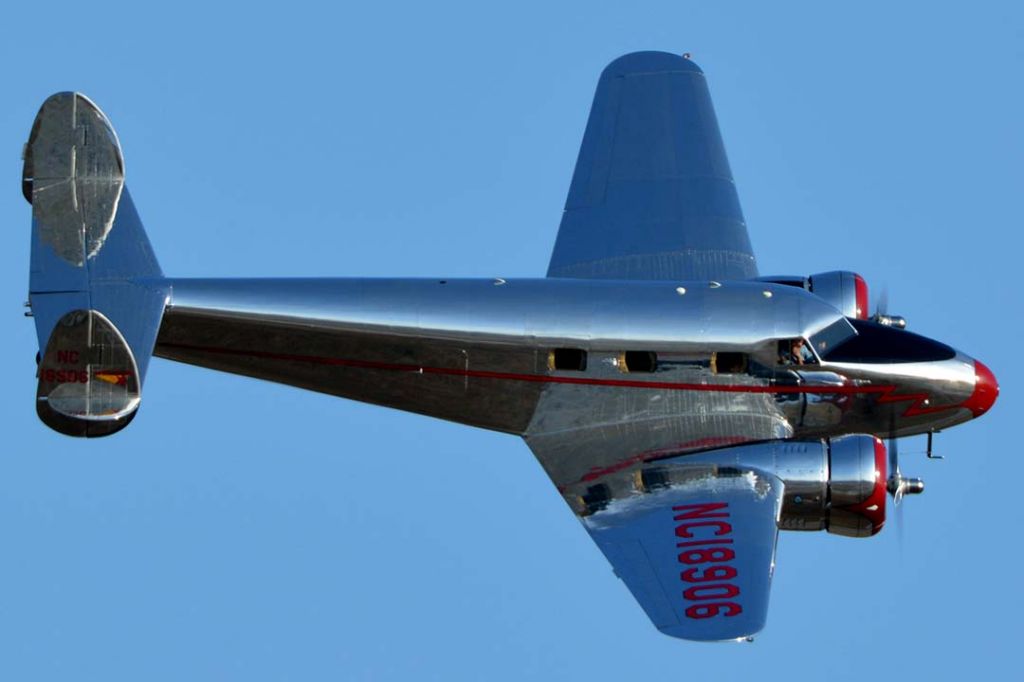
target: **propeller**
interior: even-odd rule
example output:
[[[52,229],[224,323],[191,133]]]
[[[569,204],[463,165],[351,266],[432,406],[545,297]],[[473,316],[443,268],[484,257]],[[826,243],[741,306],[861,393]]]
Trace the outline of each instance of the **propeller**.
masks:
[[[898,460],[898,439],[895,435],[891,426],[888,446],[889,466],[888,472],[890,477],[887,481],[887,488],[893,497],[894,524],[897,534],[897,542],[901,563],[904,557],[905,536],[904,523],[904,508],[900,503],[904,494],[898,482],[902,479],[899,469]],[[895,488],[890,488],[891,484]]]
[[[878,323],[900,329],[905,329],[907,325],[906,319],[901,316],[888,314],[888,308],[889,298],[887,285],[883,285],[882,289],[876,302],[876,310],[874,315],[871,319]]]
[[[892,495],[894,504],[899,506],[905,494],[921,494],[924,490],[924,481],[919,478],[903,477],[899,467],[898,444],[899,440],[895,433],[894,425],[890,432],[888,451],[888,469],[887,490]]]
[[[897,432],[896,413],[893,409],[890,414],[889,442],[887,450],[888,456],[888,466],[887,491],[892,495],[894,504],[898,507],[904,495],[909,494],[921,494],[925,488],[922,479],[916,478],[904,477],[900,471],[899,462],[899,438]]]

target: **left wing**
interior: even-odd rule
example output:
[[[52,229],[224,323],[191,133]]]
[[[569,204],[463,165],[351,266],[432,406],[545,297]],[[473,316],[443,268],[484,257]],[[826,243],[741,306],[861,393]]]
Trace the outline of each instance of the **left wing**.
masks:
[[[656,280],[739,280],[757,277],[756,264],[703,71],[686,57],[660,52],[639,52],[623,56],[609,64],[600,77],[548,270],[548,277]]]

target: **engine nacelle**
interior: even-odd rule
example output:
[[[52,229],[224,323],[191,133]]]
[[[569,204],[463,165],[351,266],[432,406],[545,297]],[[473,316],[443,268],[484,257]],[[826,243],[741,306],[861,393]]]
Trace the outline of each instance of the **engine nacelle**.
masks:
[[[754,448],[774,447],[775,475],[784,481],[785,491],[779,525],[781,529],[811,531],[820,530],[851,537],[868,537],[880,531],[885,522],[887,470],[887,456],[885,443],[871,435],[851,435],[827,440],[771,443],[747,447]]]
[[[828,532],[854,537],[864,537],[876,534],[884,526],[886,509],[887,459],[886,447],[881,440],[873,436],[862,435],[832,439],[829,443],[829,511],[826,528]]]
[[[786,277],[774,276],[758,278],[759,280],[785,285],[802,287],[823,299],[841,311],[845,316],[860,319],[868,319],[868,288],[864,279],[856,273],[848,271],[831,271],[804,277]]]
[[[809,290],[816,295],[824,299],[842,312],[845,316],[860,319],[868,319],[868,290],[865,280],[858,274],[847,271],[833,271],[809,276]]]
[[[801,441],[773,441],[739,446],[663,460],[656,466],[642,470],[637,482],[643,492],[680,483],[704,465],[713,464],[716,471],[734,467],[738,470],[753,468],[778,477],[785,485],[779,524],[780,529],[806,531],[826,530],[831,533],[852,537],[868,537],[880,531],[884,524],[886,511],[887,453],[883,442],[872,435],[851,435],[825,440]]]

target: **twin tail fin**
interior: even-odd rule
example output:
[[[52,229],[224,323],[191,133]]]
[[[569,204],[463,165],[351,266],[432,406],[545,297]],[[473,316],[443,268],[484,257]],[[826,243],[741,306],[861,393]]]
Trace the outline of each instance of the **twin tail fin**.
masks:
[[[32,230],[29,302],[40,347],[36,407],[39,418],[53,429],[71,436],[95,437],[116,433],[131,421],[139,407],[142,385],[170,291],[125,185],[125,167],[120,143],[108,119],[99,108],[81,93],[61,92],[47,98],[36,116],[24,154],[22,191],[32,206]]]

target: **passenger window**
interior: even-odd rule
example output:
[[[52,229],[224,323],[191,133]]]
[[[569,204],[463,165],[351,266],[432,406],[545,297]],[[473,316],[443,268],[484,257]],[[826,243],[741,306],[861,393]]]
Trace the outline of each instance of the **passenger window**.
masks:
[[[636,373],[651,373],[656,371],[657,367],[657,354],[649,351],[626,351],[619,357],[619,367],[623,372]]]
[[[732,352],[717,352],[712,355],[711,368],[713,373],[718,374],[738,374],[745,373],[748,368],[748,357],[746,353]]]
[[[587,353],[585,350],[572,348],[558,348],[549,351],[548,363],[549,369],[556,370],[585,371],[587,366]]]

